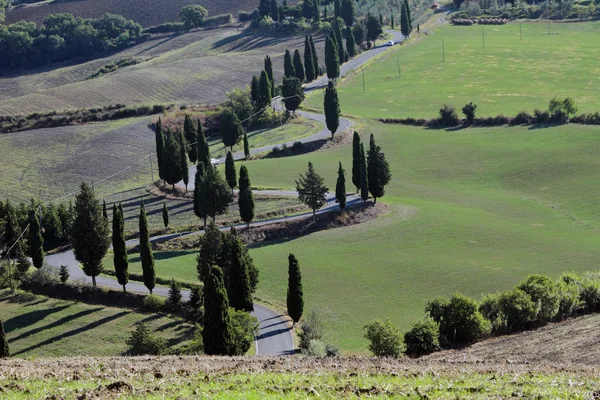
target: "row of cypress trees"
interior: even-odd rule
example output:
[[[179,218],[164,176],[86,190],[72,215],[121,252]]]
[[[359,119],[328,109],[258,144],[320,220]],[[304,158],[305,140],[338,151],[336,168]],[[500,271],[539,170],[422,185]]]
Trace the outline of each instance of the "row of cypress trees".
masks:
[[[359,193],[364,202],[367,200],[370,192],[376,204],[377,198],[384,197],[385,191],[385,186],[389,183],[391,176],[389,165],[380,146],[376,145],[373,134],[370,135],[369,149],[365,158],[364,144],[361,142],[359,134],[355,131],[353,137],[352,172],[352,182],[356,188],[356,192]]]

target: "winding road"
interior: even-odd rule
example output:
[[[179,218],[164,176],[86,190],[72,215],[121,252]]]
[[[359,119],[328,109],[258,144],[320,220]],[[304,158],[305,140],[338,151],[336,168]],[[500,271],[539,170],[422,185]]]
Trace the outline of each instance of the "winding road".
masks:
[[[259,321],[259,332],[256,338],[256,354],[268,356],[294,355],[294,344],[291,329],[282,315],[262,305],[255,303],[253,314]],[[62,252],[46,256],[46,260],[49,264],[57,267],[63,265],[68,267],[71,279],[85,282],[91,284],[92,280],[81,271],[72,250],[67,250]],[[369,60],[388,49],[390,46],[381,46],[365,52],[341,66],[340,73],[342,77],[364,64]],[[330,138],[330,132],[325,126],[325,115],[303,111],[296,112],[306,118],[317,121],[323,124],[323,129],[314,135],[301,139],[302,144]],[[311,215],[311,211],[289,217],[280,217],[252,223],[251,227],[255,227],[282,222],[299,220]],[[319,214],[339,210],[334,194],[328,192],[326,205],[316,212]],[[121,285],[113,278],[99,275],[96,280],[98,286],[121,289]],[[156,236],[149,239],[153,242],[165,241],[177,237],[202,234],[203,230],[181,234],[172,234]],[[305,93],[327,86],[328,79],[324,77],[309,84],[305,87]],[[292,191],[267,190],[254,192],[258,194],[289,196],[297,197],[297,192]],[[142,283],[131,281],[127,284],[127,290],[137,292],[146,293],[147,289]],[[282,146],[282,144],[266,146],[251,149],[250,154],[256,154],[271,150],[276,146]],[[156,286],[152,292],[163,297],[168,296],[169,288],[162,286]],[[404,39],[399,31],[386,31],[391,35],[394,42],[400,42]],[[351,125],[350,121],[344,118],[340,118],[339,133]],[[349,207],[359,202],[360,198],[353,194],[348,196],[347,203]],[[127,246],[134,246],[140,243],[138,239],[126,241]],[[236,160],[244,158],[243,152],[238,152],[233,155]],[[195,177],[196,167],[192,166],[189,172],[190,177]],[[184,299],[189,299],[189,291],[181,291]],[[235,228],[243,228],[246,224],[239,224]],[[284,143],[289,146],[293,145],[293,141]],[[218,163],[225,162],[223,157]],[[223,231],[231,227],[223,227]],[[193,178],[190,183],[193,188]]]

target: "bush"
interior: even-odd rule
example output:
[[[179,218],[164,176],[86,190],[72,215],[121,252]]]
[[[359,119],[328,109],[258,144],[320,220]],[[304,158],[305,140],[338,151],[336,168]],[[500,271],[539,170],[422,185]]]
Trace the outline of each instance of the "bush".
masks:
[[[538,275],[531,275],[524,281],[517,286],[517,288],[522,290],[531,296],[532,301],[537,304],[538,310],[537,319],[544,321],[551,321],[558,313],[560,302],[560,297],[555,282],[546,276]]]
[[[232,324],[232,330],[234,338],[235,348],[234,355],[244,355],[250,348],[255,338],[255,336],[258,332],[259,326],[258,319],[247,312],[242,311],[238,311],[230,307],[230,312]]]
[[[299,336],[300,341],[299,345],[301,349],[308,349],[309,345],[312,340],[321,340],[323,333],[323,325],[322,318],[319,312],[313,309],[309,315],[303,321],[300,329]]]
[[[233,18],[232,14],[220,14],[205,19],[203,25],[203,26],[210,27],[217,27],[220,25],[227,24],[232,22]]]
[[[521,111],[513,118],[512,123],[514,125],[527,125],[532,123],[534,118],[531,114],[526,111]]]
[[[67,282],[70,276],[68,269],[69,268],[65,265],[61,265],[60,268],[59,273],[59,277],[62,284],[63,282],[63,284]]]
[[[144,307],[150,311],[155,312],[160,311],[163,307],[165,303],[165,299],[156,295],[152,294],[147,296],[146,296],[143,302]]]
[[[165,353],[167,347],[165,339],[154,335],[151,331],[149,325],[144,322],[139,323],[139,324],[126,343],[130,346],[129,353],[132,355],[160,355]]]
[[[600,310],[600,284],[597,280],[589,279],[585,279],[582,283],[580,298],[583,302],[584,306],[587,311],[592,312]]]
[[[557,285],[559,300],[559,309],[556,318],[559,320],[565,319],[570,317],[576,313],[582,308],[584,303],[580,298],[580,284],[577,282],[572,282],[568,283],[561,280]]]
[[[340,355],[340,351],[338,347],[334,345],[330,344],[327,344],[326,347],[326,355],[329,357],[339,357]]]
[[[254,11],[253,12],[249,12],[241,10],[239,11],[238,12],[238,21],[241,22],[245,22],[249,21],[253,19]],[[255,11],[258,11],[256,8]]]
[[[444,105],[439,111],[439,122],[441,126],[448,127],[452,127],[456,126],[460,124],[460,120],[458,116],[454,107],[449,105]]]
[[[479,306],[479,310],[483,317],[490,321],[492,330],[495,332],[501,330],[504,326],[504,318],[500,304],[500,299],[501,295],[499,292],[494,294],[489,294],[484,296],[481,301]]]
[[[502,293],[499,298],[499,303],[508,331],[515,331],[524,329],[528,323],[534,320],[538,312],[538,308],[532,300],[530,295],[519,289],[512,289],[514,290]]]
[[[471,102],[467,104],[462,108],[463,115],[464,113],[466,120],[467,125],[472,125],[475,118],[476,108],[477,110],[477,105]]]
[[[535,108],[534,113],[534,117],[535,123],[539,124],[543,124],[548,123],[550,119],[550,115],[548,111],[543,111]]]
[[[58,272],[56,268],[48,264],[44,264],[41,268],[33,272],[29,278],[32,283],[42,286],[50,285],[59,281],[59,277]]]
[[[577,112],[577,108],[572,98],[567,98],[563,99],[555,97],[550,101],[548,110],[550,117],[553,122],[560,123],[564,123],[568,122],[571,114],[575,114]]]
[[[439,327],[437,323],[429,318],[415,323],[414,323],[411,329],[404,334],[404,342],[406,346],[406,354],[412,357],[419,357],[439,350]]]
[[[327,352],[326,347],[324,343],[318,340],[312,339],[314,340],[311,340],[308,347],[306,351],[306,354],[310,356],[323,357],[327,356]]]
[[[370,343],[368,347],[371,352],[376,356],[381,357],[398,357],[402,354],[403,348],[402,340],[398,328],[390,322],[388,318],[384,322],[376,320],[366,324],[363,328],[364,332],[364,336]]]

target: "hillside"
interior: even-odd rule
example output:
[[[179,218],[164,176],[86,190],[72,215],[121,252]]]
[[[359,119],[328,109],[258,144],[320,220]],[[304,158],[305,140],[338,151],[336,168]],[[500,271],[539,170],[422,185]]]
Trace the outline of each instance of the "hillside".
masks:
[[[176,0],[172,1],[156,0],[151,2],[140,0],[119,1],[115,0],[81,0],[77,1],[57,1],[13,9],[6,13],[6,23],[12,23],[22,20],[32,21],[40,24],[47,15],[55,13],[71,13],[78,17],[89,18],[95,18],[107,13],[120,14],[139,23],[144,27],[154,26],[167,22],[179,21],[178,13],[181,8],[190,4],[199,4],[205,7],[211,15],[226,13],[231,13],[236,17],[239,10],[251,11],[259,5],[257,0],[231,0],[225,1],[203,0]]]

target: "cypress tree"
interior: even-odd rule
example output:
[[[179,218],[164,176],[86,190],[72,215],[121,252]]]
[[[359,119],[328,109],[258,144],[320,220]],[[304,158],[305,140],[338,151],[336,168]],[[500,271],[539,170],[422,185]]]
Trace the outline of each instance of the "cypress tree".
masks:
[[[7,340],[2,321],[0,321],[0,358],[8,358],[10,355],[8,340]]]
[[[356,189],[356,193],[360,193],[359,192],[361,186],[360,169],[360,147],[361,143],[359,134],[354,130],[353,140],[352,163],[352,182]]]
[[[382,15],[380,12],[379,17],[379,21],[381,26],[383,27],[384,24]]]
[[[338,53],[339,65],[343,64],[345,60],[345,53],[343,44],[343,40],[341,28],[340,20],[336,18],[332,27],[333,28],[333,32],[335,36],[336,41],[336,45]],[[339,73],[338,71],[338,75],[339,77]]]
[[[346,195],[345,176],[345,172],[342,166],[341,161],[339,164],[338,175],[336,185],[336,198],[338,201],[341,210],[345,209],[346,204]]]
[[[296,183],[296,189],[298,193],[299,200],[313,209],[313,220],[316,218],[316,210],[322,207],[326,202],[326,196],[328,189],[324,184],[324,180],[314,169],[313,164],[309,162],[307,171],[304,175],[300,174],[300,178]]]
[[[301,82],[303,82],[305,78],[304,66],[303,66],[301,57],[298,49],[295,49],[293,60],[295,75]]]
[[[341,1],[339,0],[334,0],[334,18],[342,17],[341,16]]]
[[[250,157],[250,151],[248,139],[246,132],[244,131],[243,139],[244,153],[245,160],[248,160]]]
[[[232,153],[229,151],[227,154],[225,164],[225,174],[226,180],[231,190],[233,196],[233,190],[237,183],[237,179],[234,159]]]
[[[225,239],[224,234],[211,222],[205,230],[205,234],[200,238],[200,250],[197,259],[197,271],[199,280],[206,284],[210,267],[222,265],[222,253],[223,243]]]
[[[76,260],[81,263],[85,274],[92,277],[93,286],[96,287],[96,276],[100,275],[103,269],[102,261],[110,245],[108,221],[102,215],[101,208],[96,199],[92,188],[84,182],[81,185],[81,191],[76,197],[74,212],[75,216],[71,230],[71,242]]]
[[[374,199],[374,203],[376,204],[377,198],[385,196],[385,187],[389,182],[391,178],[391,174],[388,163],[383,152],[381,151],[381,147],[376,145],[373,134],[370,135],[370,146],[367,159],[368,181],[368,189]]]
[[[115,203],[113,207],[112,236],[112,242],[114,255],[113,260],[116,276],[119,283],[123,288],[124,292],[126,292],[126,286],[129,277],[128,270],[128,258],[124,233],[124,218],[121,206],[117,207]]]
[[[368,175],[363,142],[360,145],[360,195],[364,203],[368,198]]]
[[[108,216],[106,202],[104,198],[103,201],[103,207],[102,214],[103,212],[103,216],[108,222]]]
[[[324,20],[328,20],[328,7],[326,4],[324,7]]]
[[[175,281],[173,277],[168,294],[167,303],[172,311],[177,312],[181,309],[182,303],[182,297],[181,290],[179,286]]]
[[[189,145],[188,154],[189,159],[191,163],[196,163],[198,159],[197,152],[197,146],[193,144],[196,142],[196,137],[197,133],[192,120],[190,116],[186,114],[184,121],[184,135],[187,145]]]
[[[198,129],[196,142],[197,148],[198,160],[198,164],[203,163],[205,167],[211,166],[209,147],[207,143],[203,128],[200,119],[198,119]]]
[[[302,16],[306,19],[312,19],[313,17],[313,0],[304,0],[302,8]]]
[[[162,159],[164,144],[164,134],[163,132],[161,119],[160,116],[156,126],[155,133],[156,147],[157,163],[159,174],[159,179],[164,179],[162,169]]]
[[[197,323],[201,323],[201,317],[203,314],[203,287],[199,285],[193,285],[190,290],[189,300],[187,304],[191,310],[193,317],[193,321]]]
[[[288,314],[293,320],[294,324],[299,321],[303,313],[303,292],[301,280],[301,275],[298,262],[296,258],[293,254],[289,254],[288,259],[289,266],[288,267],[288,279],[287,302],[287,308]]]
[[[290,51],[286,49],[284,57],[284,76],[287,77],[292,77],[296,76],[296,74],[292,58]]]
[[[156,283],[154,263],[154,259],[149,235],[146,212],[145,211],[144,203],[142,202],[140,209],[139,223],[140,245],[140,256],[142,267],[144,284],[148,289],[151,295]]]
[[[309,40],[308,35],[305,36],[304,51],[304,63],[306,78],[307,82],[311,82],[315,80],[316,76],[314,65],[312,49]]]
[[[281,91],[286,109],[295,113],[298,108],[302,102],[304,100],[305,96],[301,81],[296,77],[284,77],[282,81],[282,86]]]
[[[325,91],[324,102],[324,110],[326,121],[327,128],[331,131],[332,139],[339,126],[339,119],[341,112],[338,99],[337,90],[334,85],[332,81],[329,81],[328,85]]]
[[[187,163],[187,157],[185,149],[185,142],[184,138],[182,134],[179,135],[180,149],[180,160],[182,176],[182,179],[186,188],[186,193],[189,182],[189,171]]]
[[[205,284],[204,307],[204,320],[202,333],[204,352],[208,355],[230,355],[234,346],[234,339],[229,312],[229,303],[224,284],[223,271],[217,266],[209,266],[207,277]]]
[[[17,240],[20,236],[21,232],[20,228],[16,220],[13,216],[14,211],[13,209],[11,213],[10,209],[6,214],[5,229],[3,237],[4,242],[7,247],[8,252],[8,247],[12,246]],[[14,246],[8,255],[12,258],[15,259],[18,254],[18,246]]]
[[[42,236],[39,221],[34,210],[30,214],[29,240],[30,254],[34,266],[39,270],[43,265],[44,257],[44,253],[43,246],[44,242]],[[11,242],[6,244],[11,245]]]
[[[406,3],[402,3],[401,12],[401,19],[400,23],[401,27],[400,29],[402,34],[407,37],[410,33],[410,26],[408,12],[406,8]]]
[[[258,10],[259,8],[259,14],[261,18],[269,15],[270,11],[270,1],[268,0],[260,0]]]
[[[341,16],[347,26],[350,27],[354,24],[355,16],[355,10],[354,1],[352,0],[341,0]]]
[[[313,60],[314,65],[315,75],[314,74],[315,79],[320,75],[320,71],[319,67],[318,56],[316,50],[316,49],[312,35],[309,34],[309,40],[311,48]]]
[[[283,21],[285,19],[283,7],[280,5],[278,5],[278,21]]]
[[[251,86],[250,97],[255,110],[257,109],[257,104],[259,100],[259,90],[260,92],[259,84],[259,80],[257,76],[253,75],[251,83]]]
[[[162,214],[164,227],[167,228],[168,228],[169,222],[169,215],[167,206],[166,202],[163,202]]]
[[[391,29],[395,29],[394,15],[392,13],[391,18]]]
[[[182,159],[181,154],[182,151],[181,146],[181,142],[179,139],[180,134],[176,132],[171,132],[168,130],[165,136],[165,145],[163,149],[163,155],[162,159],[163,167],[163,174],[165,182],[174,186],[183,179]]]
[[[274,93],[275,85],[273,71],[272,62],[268,54],[265,58],[264,65],[264,71],[266,72],[270,85],[270,95],[269,102],[272,97],[274,97]],[[261,73],[261,77],[262,79],[262,75]],[[261,89],[262,91],[262,86]]]
[[[250,228],[250,222],[253,220],[255,207],[253,193],[251,189],[251,183],[250,183],[248,171],[245,165],[242,165],[240,169],[239,184],[239,191],[238,204],[240,213],[240,217],[243,221],[247,223],[247,227]]]
[[[267,107],[271,104],[272,94],[272,85],[265,71],[262,71],[259,82],[259,94],[260,92],[259,98],[258,109],[262,109]]]
[[[408,2],[408,0],[405,0],[404,3],[407,14],[408,24],[409,30],[409,34],[412,32],[413,28],[412,23],[412,19],[411,15],[410,6]]]
[[[279,20],[278,16],[278,7],[277,0],[271,0],[270,5],[270,15],[273,21],[277,21]]]
[[[340,71],[339,68],[340,64],[338,52],[335,42],[335,35],[328,35],[326,39],[325,50],[325,60],[327,72],[328,79],[336,79],[339,75]]]
[[[197,217],[203,219],[204,223],[204,229],[206,229],[207,216],[206,209],[206,197],[202,191],[202,185],[205,173],[205,164],[202,162],[200,162],[197,167],[195,176],[194,199],[194,212]],[[212,166],[207,167],[212,169]]]
[[[320,7],[319,0],[312,0],[312,6],[313,10],[312,12],[314,21],[316,22],[320,21]]]
[[[228,243],[229,259],[227,272],[228,274],[227,281],[227,290],[230,306],[237,310],[250,312],[254,310],[252,298],[252,292],[249,273],[244,250],[244,244],[234,228],[231,228],[227,239]]]
[[[244,132],[240,121],[235,113],[231,109],[227,108],[223,112],[221,116],[221,133],[223,144],[231,150],[234,145],[238,143]]]
[[[350,58],[353,58],[356,54],[356,47],[355,43],[354,36],[350,27],[348,27],[346,33],[346,49]]]

